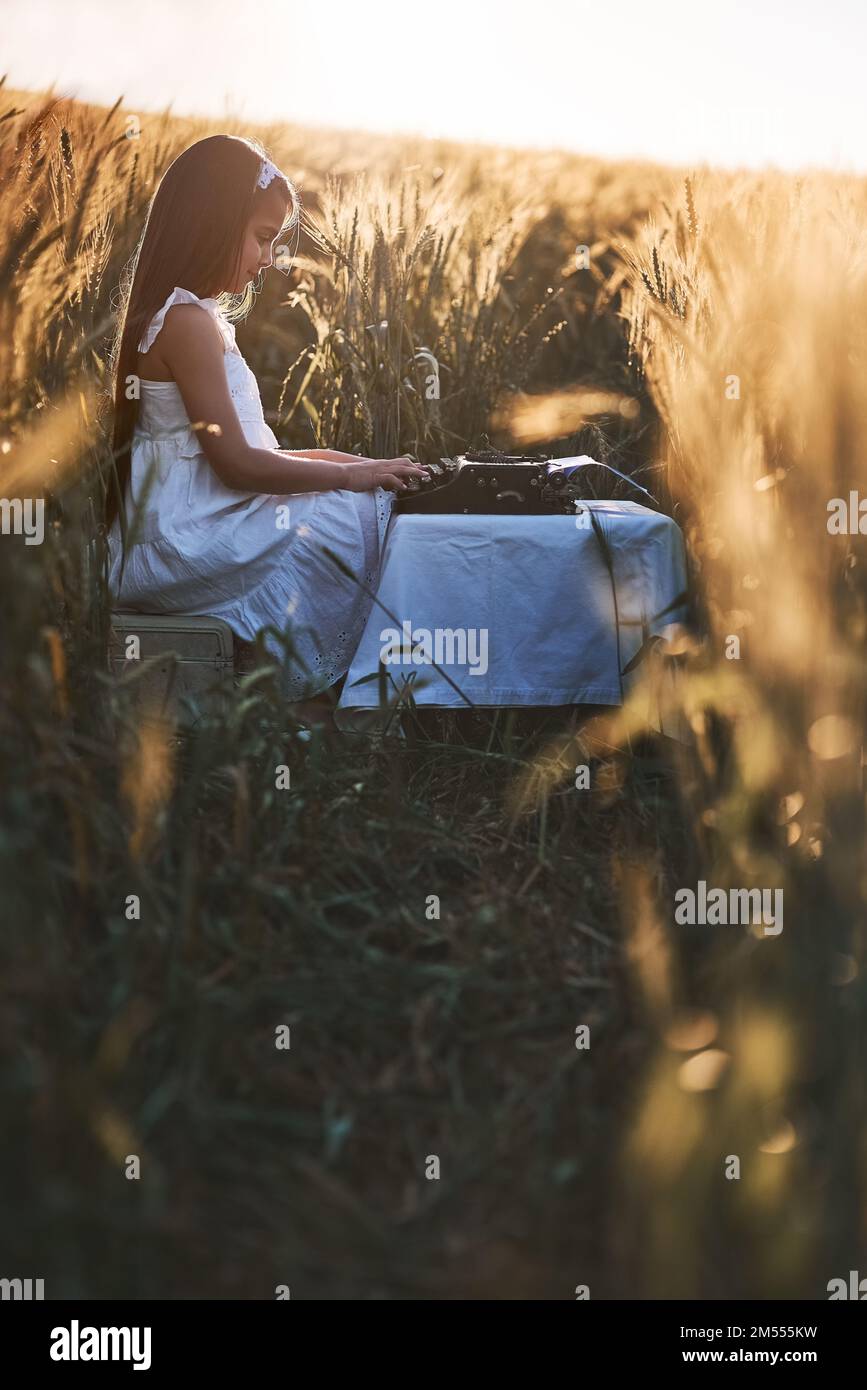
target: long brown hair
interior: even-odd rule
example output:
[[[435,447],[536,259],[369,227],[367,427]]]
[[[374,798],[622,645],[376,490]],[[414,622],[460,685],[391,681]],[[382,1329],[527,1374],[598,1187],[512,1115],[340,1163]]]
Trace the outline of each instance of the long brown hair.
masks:
[[[125,491],[131,472],[131,443],[139,406],[136,389],[129,399],[130,381],[136,374],[138,344],[146,326],[177,285],[202,298],[216,297],[231,321],[245,317],[254,301],[253,285],[236,295],[223,291],[234,275],[245,229],[263,192],[257,183],[266,152],[257,141],[223,134],[200,139],[179,155],[164,173],[149,206],[140,241],[121,279],[117,329],[110,356],[114,408],[113,457],[105,493],[104,520],[107,529],[120,514],[122,533],[126,538]],[[301,203],[293,183],[282,174],[276,176],[291,207],[283,232],[297,224]]]

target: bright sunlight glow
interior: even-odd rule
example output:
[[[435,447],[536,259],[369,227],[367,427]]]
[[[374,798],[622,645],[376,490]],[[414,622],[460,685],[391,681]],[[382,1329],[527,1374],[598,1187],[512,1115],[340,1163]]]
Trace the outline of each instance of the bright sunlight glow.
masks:
[[[607,157],[639,157],[676,164],[794,168],[820,166],[867,173],[867,106],[863,76],[867,8],[836,0],[817,6],[804,0],[739,0],[713,7],[705,0],[623,0],[613,8],[580,0],[503,1],[494,7],[464,0],[331,0],[324,6],[281,0],[154,0],[143,6],[105,0],[0,0],[4,34],[4,65],[10,87],[44,87],[111,105],[122,94],[124,111],[172,109],[176,114],[233,115],[245,120],[409,133],[513,146],[561,148]]]

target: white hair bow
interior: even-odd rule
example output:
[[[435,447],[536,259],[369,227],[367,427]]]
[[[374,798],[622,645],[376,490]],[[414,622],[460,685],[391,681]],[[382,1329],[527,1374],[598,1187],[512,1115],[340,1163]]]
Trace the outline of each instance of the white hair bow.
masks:
[[[257,186],[261,188],[267,188],[273,179],[280,174],[279,169],[269,159],[263,159],[257,182]]]

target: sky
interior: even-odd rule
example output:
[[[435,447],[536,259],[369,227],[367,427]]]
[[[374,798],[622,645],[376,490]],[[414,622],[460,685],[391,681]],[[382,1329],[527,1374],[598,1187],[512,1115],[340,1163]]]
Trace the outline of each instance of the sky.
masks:
[[[10,86],[44,88],[111,105],[122,95],[124,113],[171,108],[177,112],[423,135],[531,148],[561,148],[604,157],[638,157],[675,164],[832,169],[867,173],[867,4],[860,0],[617,0],[616,5],[573,0],[365,0],[137,0],[0,0],[1,64]]]

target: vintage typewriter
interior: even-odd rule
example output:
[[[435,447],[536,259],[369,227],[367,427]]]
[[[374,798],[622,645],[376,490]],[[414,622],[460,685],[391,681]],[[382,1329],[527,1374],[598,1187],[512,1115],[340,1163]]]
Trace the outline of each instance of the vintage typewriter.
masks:
[[[554,513],[573,514],[578,503],[588,496],[582,478],[583,471],[593,467],[612,473],[644,494],[652,503],[656,501],[647,489],[613,467],[585,455],[556,460],[542,454],[510,455],[492,448],[485,448],[427,465],[429,476],[395,499],[394,513],[540,515]]]

